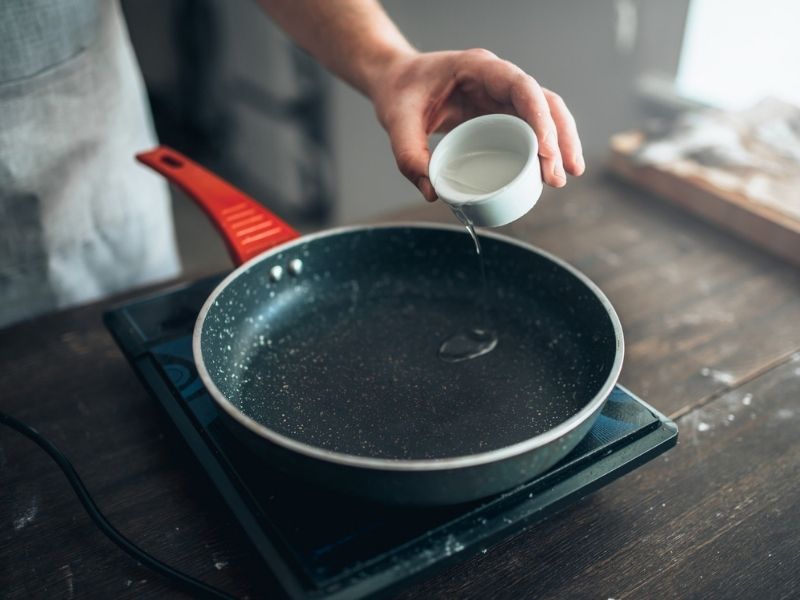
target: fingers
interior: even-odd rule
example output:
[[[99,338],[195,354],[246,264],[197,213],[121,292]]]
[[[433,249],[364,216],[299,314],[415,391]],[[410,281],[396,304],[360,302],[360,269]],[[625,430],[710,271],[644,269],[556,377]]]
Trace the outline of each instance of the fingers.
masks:
[[[554,187],[561,187],[567,183],[558,145],[558,132],[550,112],[550,107],[541,88],[535,80],[513,64],[503,60],[486,58],[480,59],[480,63],[473,66],[475,75],[480,77],[490,96],[496,101],[511,104],[516,113],[533,127],[539,143],[539,152],[543,181]]]
[[[559,147],[559,133],[551,114],[549,105],[540,86],[533,78],[523,73],[520,77],[518,74],[510,84],[509,92],[512,104],[518,115],[530,123],[536,133],[539,144],[539,153],[543,179],[547,184],[557,188],[562,187],[566,184],[566,176]]]
[[[496,102],[513,106],[515,113],[529,123],[536,133],[539,144],[539,152],[543,181],[554,187],[563,187],[566,183],[565,163],[571,174],[579,174],[583,169],[579,141],[572,117],[561,99],[554,94],[549,98],[535,79],[513,64],[481,51],[466,51],[464,55],[460,76],[463,80],[482,83],[490,97]]]
[[[421,121],[420,112],[408,110],[401,112],[405,118],[398,119],[387,127],[393,151],[398,168],[402,174],[412,182],[420,191],[425,199],[430,203],[438,199],[428,176],[428,165],[430,157],[426,131]]]
[[[543,88],[544,93],[550,107],[550,111],[557,130],[561,155],[566,171],[575,176],[581,175],[585,169],[585,165],[582,148],[575,121],[563,100],[559,95],[547,89]]]
[[[440,130],[446,131],[467,119],[481,114],[503,112],[517,115],[529,123],[534,130],[538,141],[542,178],[549,186],[560,187],[566,185],[566,174],[581,175],[585,169],[581,144],[573,117],[563,101],[557,94],[540,86],[538,82],[515,65],[483,49],[423,54],[411,65],[400,73],[398,88],[376,100],[376,111],[389,136],[398,168],[420,191],[429,202],[437,198],[428,174],[430,154],[427,137],[430,132]]]

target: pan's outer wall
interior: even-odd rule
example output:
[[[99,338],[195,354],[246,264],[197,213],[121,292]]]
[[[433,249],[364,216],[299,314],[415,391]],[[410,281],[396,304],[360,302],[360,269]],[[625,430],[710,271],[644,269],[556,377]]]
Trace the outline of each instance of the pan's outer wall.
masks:
[[[412,506],[426,506],[447,505],[472,501],[508,490],[545,471],[569,453],[589,431],[606,403],[602,402],[587,419],[567,434],[545,445],[508,458],[467,467],[439,470],[385,470],[357,467],[316,459],[275,444],[244,427],[224,412],[226,425],[258,456],[290,475],[350,495],[383,503]]]
[[[259,455],[288,473],[344,492],[385,502],[415,505],[448,504],[472,500],[506,490],[544,471],[566,455],[584,437],[595,421],[619,375],[624,350],[621,327],[616,314],[605,296],[588,278],[562,261],[534,247],[494,233],[481,235],[532,254],[576,280],[583,294],[594,298],[593,318],[606,323],[610,344],[605,346],[604,374],[590,388],[578,411],[548,430],[515,444],[487,452],[432,460],[409,460],[377,459],[323,450],[278,433],[244,413],[220,391],[204,360],[209,351],[214,358],[215,337],[203,341],[204,323],[209,313],[227,323],[229,318],[217,300],[240,275],[247,275],[248,270],[263,267],[273,255],[291,252],[294,245],[315,243],[318,239],[341,235],[358,235],[365,231],[387,233],[397,230],[407,234],[416,230],[451,234],[463,229],[433,224],[393,224],[385,226],[343,228],[305,237],[259,256],[239,268],[226,278],[211,295],[199,315],[194,335],[193,351],[201,379],[223,412],[230,428]]]

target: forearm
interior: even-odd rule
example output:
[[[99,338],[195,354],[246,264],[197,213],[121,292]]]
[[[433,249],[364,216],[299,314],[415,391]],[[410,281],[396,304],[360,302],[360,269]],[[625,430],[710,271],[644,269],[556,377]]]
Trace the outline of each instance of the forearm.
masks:
[[[388,133],[399,170],[431,201],[437,198],[428,175],[430,156],[428,137],[433,131],[445,131],[474,116],[493,113],[512,113],[527,121],[537,134],[542,175],[545,182],[555,187],[566,185],[566,172],[580,176],[585,167],[575,121],[562,99],[515,65],[481,49],[420,53],[409,44],[376,0],[258,0],[266,11],[297,43],[331,71],[370,98],[379,121]]]
[[[416,52],[390,19],[376,0],[258,0],[271,16],[297,43],[331,71],[366,95],[371,96],[371,87],[381,73],[391,62]]]

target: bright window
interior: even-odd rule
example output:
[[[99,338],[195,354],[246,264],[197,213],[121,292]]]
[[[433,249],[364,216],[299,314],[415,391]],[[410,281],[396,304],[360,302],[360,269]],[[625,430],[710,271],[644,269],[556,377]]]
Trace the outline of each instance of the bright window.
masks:
[[[727,109],[740,109],[751,105],[766,96],[773,96],[800,105],[800,0],[691,0],[682,49],[676,84],[678,92],[693,99]]]

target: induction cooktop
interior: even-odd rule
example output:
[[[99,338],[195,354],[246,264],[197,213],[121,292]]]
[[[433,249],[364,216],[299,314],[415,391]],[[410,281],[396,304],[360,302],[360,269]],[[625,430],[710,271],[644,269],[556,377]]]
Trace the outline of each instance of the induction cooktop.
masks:
[[[256,555],[272,572],[288,597],[302,600],[322,598],[360,598],[382,596],[443,567],[489,548],[501,539],[547,517],[676,445],[677,426],[622,386],[613,388],[603,411],[590,432],[569,455],[551,469],[508,492],[466,504],[431,508],[401,508],[355,499],[299,481],[269,466],[249,451],[225,426],[215,405],[199,378],[192,359],[191,334],[200,307],[222,276],[216,276],[168,290],[113,309],[105,315],[105,323],[151,395],[159,403],[203,471],[252,544]]]

